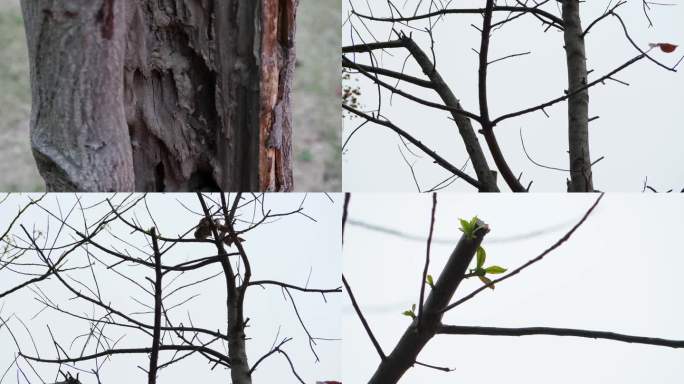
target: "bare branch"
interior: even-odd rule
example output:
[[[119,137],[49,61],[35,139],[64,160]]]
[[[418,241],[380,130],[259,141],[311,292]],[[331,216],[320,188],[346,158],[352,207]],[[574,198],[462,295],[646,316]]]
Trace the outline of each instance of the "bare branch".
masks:
[[[444,9],[425,14],[408,17],[384,18],[361,14],[355,11],[353,13],[360,17],[368,20],[386,22],[405,22],[429,18],[442,15],[453,14],[483,14],[486,12],[486,8],[472,8],[468,9]],[[527,13],[539,15],[547,19],[553,25],[561,29],[563,28],[563,20],[556,16],[541,9],[533,7],[501,6],[494,6],[491,11],[502,11],[520,13]]]
[[[429,233],[427,241],[425,262],[421,280],[420,288],[419,305],[419,309],[417,319],[417,328],[420,329],[421,321],[423,314],[423,307],[425,287],[427,283],[427,279],[430,260],[430,251],[432,240],[436,212],[437,198],[437,194],[432,192],[432,206]]]
[[[454,165],[450,163],[435,152],[409,134],[392,123],[388,121],[381,120],[344,104],[343,108],[378,125],[382,125],[391,129],[420,149],[429,156],[434,159],[436,163],[453,174],[457,175],[465,181],[475,187],[481,190],[481,185],[478,181],[467,174]]]
[[[543,335],[564,336],[611,340],[632,343],[661,346],[675,348],[684,348],[684,340],[676,340],[635,336],[610,332],[576,329],[545,327],[505,328],[493,327],[471,326],[443,325],[438,330],[438,334],[465,335],[511,336]]]
[[[377,352],[381,359],[381,360],[385,360],[386,356],[377,340],[374,335],[357,302],[352,291],[343,273],[342,277],[343,283],[348,294],[350,298],[352,305],[356,311],[357,315],[362,323],[364,328]]]
[[[551,246],[545,250],[539,255],[507,274],[497,279],[492,280],[489,284],[486,284],[475,290],[469,294],[455,302],[445,307],[441,312],[445,312],[469,300],[479,293],[491,286],[518,274],[523,270],[535,263],[543,259],[548,254],[559,247],[567,241],[574,233],[586,220],[604,196],[604,193],[602,193],[590,207],[579,221],[563,236]]]

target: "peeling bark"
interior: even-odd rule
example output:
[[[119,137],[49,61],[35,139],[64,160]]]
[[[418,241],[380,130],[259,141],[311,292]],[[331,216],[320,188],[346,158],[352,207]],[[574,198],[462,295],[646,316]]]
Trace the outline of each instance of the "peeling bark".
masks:
[[[288,191],[292,189],[290,85],[294,68],[294,24],[297,0],[147,0],[133,1],[111,0],[22,0],[29,40],[33,96],[32,141],[39,168],[49,190],[114,191],[191,191],[200,190],[255,191],[259,190]],[[74,10],[75,16],[67,13],[66,8]]]
[[[271,2],[264,7],[262,15],[262,27],[261,72],[264,90],[261,99],[260,122],[260,161],[268,165],[260,169],[260,185],[263,190],[291,190],[293,185],[292,174],[283,171],[292,167],[291,149],[292,145],[291,129],[291,119],[286,116],[291,106],[290,96],[295,60],[294,48],[295,12],[298,1],[282,0],[275,2]]]
[[[571,178],[568,184],[568,192],[593,192],[593,186],[589,148],[588,115],[589,94],[588,89],[575,93],[576,90],[586,86],[587,82],[587,74],[585,48],[580,16],[580,0],[565,0],[562,7],[562,16],[565,28],[564,36],[568,74],[568,91],[571,95],[568,100],[568,125],[570,168]]]

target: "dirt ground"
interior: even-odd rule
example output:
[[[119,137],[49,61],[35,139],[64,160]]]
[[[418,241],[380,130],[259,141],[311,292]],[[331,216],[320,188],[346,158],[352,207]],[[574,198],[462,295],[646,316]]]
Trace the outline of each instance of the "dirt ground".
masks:
[[[295,162],[294,167],[295,187],[296,191],[339,191],[341,187],[341,174],[340,139],[341,123],[339,101],[336,91],[339,85],[340,67],[339,55],[340,39],[340,16],[341,0],[300,0],[297,35],[298,63],[294,87],[294,140]],[[29,140],[30,92],[27,51],[19,0],[0,0],[0,191],[44,191],[44,186],[33,161]]]

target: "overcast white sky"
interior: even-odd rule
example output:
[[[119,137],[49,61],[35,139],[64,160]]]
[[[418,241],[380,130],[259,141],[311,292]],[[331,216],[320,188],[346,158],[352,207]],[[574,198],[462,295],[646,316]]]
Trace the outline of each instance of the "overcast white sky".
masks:
[[[643,59],[615,77],[629,83],[628,87],[613,81],[590,89],[590,116],[601,116],[590,124],[590,146],[592,161],[605,156],[593,169],[595,188],[606,191],[640,191],[646,175],[652,186],[660,190],[684,189],[684,168],[671,166],[682,162],[682,117],[680,113],[684,88],[684,76],[664,70]],[[492,64],[489,70],[489,109],[493,118],[559,97],[567,86],[562,32],[551,30],[544,33],[540,22],[530,16],[525,16],[494,33],[490,47],[490,60],[531,50],[531,54]],[[518,131],[522,128],[527,150],[536,161],[545,165],[567,169],[567,103],[560,103],[546,110],[550,118],[539,112],[502,122],[494,129],[505,156],[514,173],[523,172],[523,185],[533,180],[532,191],[566,191],[566,173],[539,168],[525,158]],[[343,157],[344,191],[417,191],[410,172],[398,150],[400,141],[396,134],[383,126],[367,125],[352,138]],[[480,33],[470,25],[482,26],[480,15],[448,15],[434,30],[437,68],[467,111],[479,113],[477,97],[477,56],[470,48],[479,49]],[[465,163],[467,155],[455,125],[447,112],[422,106],[396,95],[391,99],[386,91],[383,98],[383,114],[401,128],[407,131],[459,167]],[[632,0],[618,9],[637,44],[645,50],[651,42],[684,43],[684,5],[672,0],[676,6],[660,7],[654,6],[650,14],[655,26],[649,29],[639,0]],[[617,19],[609,17],[594,27],[586,39],[590,80],[605,74],[638,54],[625,38]],[[356,20],[354,37],[349,22],[343,28],[343,44],[373,40],[370,31],[379,41],[390,37],[388,23],[366,21],[364,26]],[[416,161],[415,170],[421,186],[426,190],[446,178],[448,173],[414,148],[423,158],[417,159],[406,153],[411,162]],[[371,6],[375,16],[388,16],[387,2],[359,0],[343,1],[343,18],[350,12],[350,2],[359,12],[368,13]],[[394,49],[378,55],[384,68],[400,70],[406,57],[406,50]],[[377,87],[360,75],[363,109],[369,110],[377,108]],[[589,1],[582,4],[583,26],[587,25],[605,10],[608,1]],[[402,82],[399,88],[422,98],[441,103],[436,93]],[[674,53],[653,52],[654,57],[673,66],[684,52],[681,47]],[[461,0],[450,2],[450,8],[480,7],[485,1]],[[418,0],[393,1],[406,14],[412,14]],[[426,34],[413,29],[413,36],[427,52],[430,48]],[[405,73],[425,78],[413,60],[407,60]],[[343,141],[362,120],[346,118]],[[457,182],[448,189],[454,191],[475,191],[467,183]],[[554,0],[543,8],[560,16]],[[426,27],[426,21],[417,21],[410,24],[418,29]],[[367,55],[356,55],[360,62],[367,63]],[[426,10],[431,1],[422,1],[421,10]],[[394,23],[396,30],[412,31]],[[500,189],[508,190],[500,177]],[[488,154],[484,140],[481,136],[480,143]]]
[[[324,194],[310,194],[304,203],[305,213],[316,219],[317,224],[301,215],[289,216],[245,234],[245,249],[250,257],[254,280],[272,279],[305,286],[311,269],[309,288],[334,288],[340,286],[341,257],[340,252],[340,197],[333,194],[334,204]],[[316,364],[305,335],[290,304],[278,288],[270,287],[263,290],[255,286],[246,297],[246,316],[250,318],[247,345],[250,365],[269,350],[280,326],[280,337],[294,337],[285,347],[300,374],[309,383],[340,378],[340,341],[319,341],[316,350],[322,361]],[[42,357],[55,356],[45,325],[50,327],[64,347],[68,348],[73,337],[87,331],[87,324],[48,310],[31,319],[43,307],[34,300],[35,294],[26,289],[0,300],[3,319],[15,313],[32,329]],[[186,309],[190,311],[194,325],[211,329],[225,329],[225,287],[220,276],[197,288],[193,288],[168,299],[167,306],[178,303],[196,293],[203,294],[182,308],[170,311],[171,318],[188,324]],[[341,338],[340,313],[341,294],[327,294],[327,305],[320,294],[307,294],[291,291],[302,317],[314,337]],[[201,210],[195,194],[148,194],[149,205],[163,235],[171,237],[177,236],[196,224],[197,218],[186,211],[179,202],[195,210]],[[159,380],[163,383],[226,383],[230,373],[220,368],[210,371],[211,366],[204,359],[195,357],[160,372]],[[129,298],[134,297],[150,305],[153,300],[139,288],[112,273],[100,273],[98,277],[103,297],[127,313],[146,309]],[[119,355],[102,368],[103,383],[144,382],[147,374],[136,366],[147,367],[149,363],[146,355],[128,356]],[[296,382],[285,359],[276,354],[264,362],[254,374],[254,383],[283,383]],[[78,301],[68,301],[69,296],[56,280],[39,284],[59,305],[84,314],[94,309]],[[181,245],[165,256],[165,264],[216,254],[211,245]],[[297,209],[304,194],[271,194],[266,197],[266,209],[272,209],[274,213]],[[0,329],[0,376],[11,363],[16,349],[6,329]],[[21,204],[26,203],[26,197],[16,195],[0,206],[0,227],[3,232]],[[31,209],[20,221],[30,228],[34,226],[46,233],[46,214],[38,209]],[[131,330],[118,347],[148,347],[151,340],[137,332]],[[216,266],[202,272],[189,274],[173,282],[169,290],[221,271]],[[112,231],[139,247],[147,248],[141,235],[129,235],[130,229],[118,224],[111,227]],[[51,195],[44,200],[44,206],[56,210],[55,198],[61,199],[63,213],[70,209],[75,199],[70,195]],[[33,348],[21,324],[13,320],[11,325],[26,353],[33,353]],[[6,269],[0,272],[0,292],[26,277],[19,277]],[[122,268],[126,275],[149,287],[140,268]],[[104,234],[100,240],[105,245],[111,244],[136,254],[136,250]],[[99,218],[106,210],[106,204],[89,210],[86,217]],[[73,254],[69,265],[84,265],[85,252]],[[85,207],[103,199],[103,195],[88,194],[83,200]],[[94,287],[88,271],[73,274],[85,284]],[[136,215],[146,226],[151,225],[144,208],[141,204]],[[55,366],[42,365],[45,380],[53,377]],[[16,383],[16,369],[12,368],[3,383]],[[22,367],[34,384],[39,382],[23,362]],[[91,375],[80,374],[84,384],[96,382]],[[78,341],[70,352],[78,356],[80,345]],[[121,335],[121,331],[110,328],[112,338]],[[56,223],[50,222],[51,236],[56,234]],[[242,210],[245,219],[251,216],[252,209]],[[66,231],[63,239],[58,244],[66,242],[72,236]],[[79,362],[79,368],[89,369],[93,365]],[[76,214],[72,223],[81,224],[81,216]],[[172,355],[163,352],[160,361],[165,361]],[[96,256],[103,256],[91,247]],[[18,225],[14,233],[21,233]]]
[[[607,194],[592,215],[567,243],[537,264],[449,312],[443,320],[447,324],[512,327],[547,326],[609,331],[644,336],[684,340],[684,305],[678,298],[684,290],[682,249],[684,245],[684,199],[678,196],[655,196]],[[485,336],[439,336],[432,340],[419,356],[421,362],[454,368],[455,372],[445,373],[420,367],[412,368],[400,383],[408,383],[681,383],[684,350],[600,340],[547,336],[501,337]],[[581,216],[597,196],[591,195],[576,196],[541,194],[531,196],[452,194],[439,196],[435,230],[436,238],[456,240],[460,236],[458,219],[477,215],[492,227],[483,244],[489,256],[485,265],[495,264],[514,269],[537,255],[561,237]],[[385,353],[389,353],[411,320],[400,313],[417,302],[425,252],[425,243],[387,235],[356,226],[347,226],[344,249],[344,272],[358,301]],[[350,218],[427,237],[431,196],[353,194],[350,205]],[[343,366],[345,383],[362,383],[369,379],[380,361],[347,298],[343,307]],[[433,244],[430,273],[437,276],[453,248],[453,244]],[[460,298],[482,284],[470,278],[462,284],[455,296]],[[514,237],[550,227],[551,232],[521,240],[511,241]]]

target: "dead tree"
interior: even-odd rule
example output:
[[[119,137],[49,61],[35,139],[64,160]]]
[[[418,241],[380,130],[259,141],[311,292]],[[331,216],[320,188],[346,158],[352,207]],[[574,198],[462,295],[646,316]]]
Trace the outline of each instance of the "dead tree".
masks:
[[[28,40],[32,90],[31,139],[35,159],[49,191],[288,191],[293,188],[290,95],[295,59],[294,43],[297,0],[223,1],[177,1],[173,2],[105,0],[21,0]]]
[[[417,293],[418,303],[403,314],[412,317],[412,321],[391,351],[387,354],[376,338],[355,297],[364,293],[354,292],[343,274],[343,283],[354,310],[374,348],[380,361],[373,375],[368,379],[368,384],[393,384],[398,382],[407,371],[416,365],[447,372],[452,370],[418,360],[418,355],[433,338],[445,335],[478,335],[501,336],[550,335],[612,340],[623,342],[678,348],[684,348],[684,340],[676,340],[628,335],[611,332],[566,328],[542,327],[510,328],[479,326],[470,326],[443,324],[442,320],[445,313],[470,300],[483,291],[514,277],[532,265],[539,262],[555,250],[565,244],[590,216],[603,197],[602,193],[575,225],[554,243],[538,255],[520,266],[509,271],[499,266],[484,266],[486,254],[481,244],[490,231],[489,225],[474,217],[470,222],[462,221],[461,229],[463,233],[437,277],[433,278],[429,273],[431,244],[432,244],[437,201],[437,194],[432,193],[431,223],[428,234],[424,268],[416,277],[416,281],[420,283],[420,289]],[[472,277],[477,277],[484,283],[480,287],[464,295],[458,300],[452,299],[463,280]],[[351,195],[347,194],[343,218],[343,232],[346,222],[347,212]],[[477,260],[473,269],[472,260]],[[347,339],[356,336],[347,334]],[[498,279],[491,275],[501,275]]]
[[[347,141],[367,123],[383,126],[395,132],[401,140],[399,151],[410,169],[418,191],[434,191],[446,188],[459,179],[481,192],[498,192],[497,175],[501,176],[507,188],[514,192],[528,192],[533,182],[522,183],[522,173],[511,169],[495,131],[502,122],[534,113],[546,113],[547,108],[567,101],[568,168],[547,167],[534,161],[523,147],[525,154],[534,165],[567,173],[567,192],[595,192],[592,168],[602,157],[592,161],[590,154],[589,122],[598,117],[589,117],[589,90],[610,80],[623,83],[614,76],[637,62],[648,60],[665,70],[674,72],[681,59],[674,65],[663,64],[657,54],[672,52],[678,46],[668,43],[654,43],[644,48],[635,43],[618,11],[627,1],[609,4],[602,15],[587,24],[580,19],[581,0],[550,1],[505,1],[485,0],[480,8],[468,8],[449,3],[419,1],[400,4],[394,1],[370,5],[362,1],[350,1],[351,10],[346,22],[353,44],[343,47],[342,63],[347,72],[368,78],[376,87],[362,92],[377,92],[377,104],[365,110],[356,103],[344,102],[343,109],[363,120],[348,136]],[[567,75],[567,88],[557,97],[541,103],[497,116],[491,115],[488,91],[488,70],[491,64],[532,53],[528,50],[494,59],[490,53],[490,42],[511,23],[523,18],[541,23],[544,32],[551,30],[563,33],[559,43],[564,46]],[[435,53],[436,25],[455,22],[461,15],[481,14],[483,23],[473,26],[479,33],[479,45],[472,48],[478,56],[477,79],[477,102],[479,113],[464,109],[453,86],[444,80],[444,68],[438,70],[439,56]],[[446,156],[438,154],[429,144],[423,143],[418,136],[382,111],[389,97],[403,97],[413,103],[449,113],[466,150],[467,162],[462,166],[457,166]],[[627,43],[634,47],[635,55],[606,73],[593,75],[587,68],[587,53],[585,42],[591,29],[607,20],[615,20]],[[413,166],[404,155],[405,151],[419,159],[415,149],[450,175],[432,188],[424,188],[417,180]],[[383,62],[384,53],[407,55],[402,68],[388,68]],[[412,89],[424,89],[435,93],[441,102],[434,102],[416,94]],[[404,72],[408,60],[414,61],[422,72],[420,76]],[[387,26],[385,35],[373,33],[368,24]],[[426,36],[429,42],[423,47],[412,37],[418,34]],[[466,171],[468,164],[472,166],[473,175]],[[484,145],[479,141],[477,132],[484,138]]]
[[[56,198],[60,208],[48,207],[38,199],[29,203],[29,207],[40,210],[48,223],[44,231],[33,228],[20,216],[10,222],[2,240],[6,248],[0,266],[5,286],[0,287],[0,299],[30,288],[45,310],[54,311],[86,327],[85,332],[68,344],[52,324],[46,324],[51,340],[38,339],[36,329],[31,338],[33,349],[30,353],[13,328],[26,325],[17,315],[0,315],[0,328],[8,331],[18,354],[10,367],[30,366],[36,375],[42,371],[36,364],[50,367],[76,369],[83,375],[91,375],[100,383],[102,363],[123,355],[140,356],[148,361],[145,368],[148,384],[157,383],[158,372],[193,355],[203,357],[213,367],[228,369],[231,383],[250,384],[256,371],[271,357],[282,356],[291,368],[293,382],[304,382],[288,352],[295,339],[278,333],[272,347],[251,362],[247,350],[250,322],[246,307],[248,291],[279,289],[307,339],[301,346],[310,350],[315,361],[319,361],[318,343],[336,339],[317,337],[304,320],[305,314],[295,301],[298,295],[317,295],[325,302],[327,295],[341,292],[335,281],[332,288],[315,288],[275,279],[254,279],[248,240],[250,234],[279,220],[298,216],[313,220],[304,210],[303,201],[293,201],[294,209],[277,212],[267,207],[264,195],[205,195],[198,193],[196,207],[180,202],[187,211],[175,217],[188,223],[182,234],[165,234],[163,217],[149,208],[146,196],[108,197],[95,202],[77,196]],[[213,302],[212,318],[194,318],[189,302],[207,294]],[[113,298],[121,293],[107,291],[112,278],[137,290],[130,303]],[[135,345],[119,346],[119,332],[134,333]],[[275,255],[258,255],[262,258],[274,257],[286,258],[289,246],[297,246],[298,242],[292,242]],[[196,237],[192,233],[208,222],[211,235]],[[178,307],[187,309],[187,319],[183,320],[174,315]],[[61,289],[72,299],[63,302],[58,295]],[[64,377],[68,384],[78,379],[67,373]],[[207,245],[214,249],[213,254],[206,255]],[[93,308],[84,311],[74,303]],[[130,304],[141,308],[131,313]],[[6,286],[17,278],[23,281]],[[49,290],[43,285],[53,282]]]

